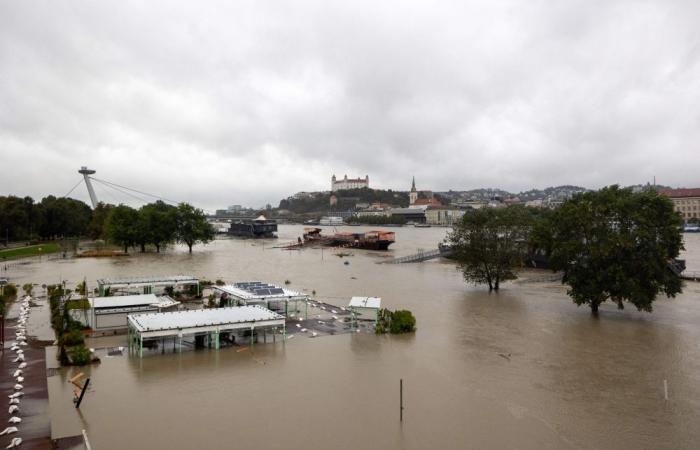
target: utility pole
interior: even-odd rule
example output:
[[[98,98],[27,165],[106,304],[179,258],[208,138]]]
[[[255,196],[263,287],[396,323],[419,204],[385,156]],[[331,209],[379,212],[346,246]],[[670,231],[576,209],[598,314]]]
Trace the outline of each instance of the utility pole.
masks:
[[[402,422],[403,418],[403,412],[404,408],[403,403],[403,379],[400,379],[400,422]]]

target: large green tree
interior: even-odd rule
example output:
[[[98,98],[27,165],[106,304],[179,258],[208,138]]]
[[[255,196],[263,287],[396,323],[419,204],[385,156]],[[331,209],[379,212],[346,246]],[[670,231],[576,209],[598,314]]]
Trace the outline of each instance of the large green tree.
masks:
[[[476,283],[487,283],[490,290],[499,290],[501,281],[516,279],[515,268],[521,265],[526,250],[526,245],[532,219],[528,210],[522,207],[514,206],[500,209],[484,208],[465,214],[460,222],[454,226],[453,231],[448,235],[447,242],[453,248],[455,257],[466,281]]]
[[[105,234],[109,240],[123,247],[126,254],[128,251],[128,247],[134,245],[138,240],[138,224],[139,216],[138,211],[126,205],[120,204],[110,210],[109,214],[105,223]]]
[[[87,233],[92,214],[92,210],[88,205],[81,201],[65,197],[59,198],[51,195],[42,199],[40,203],[36,205],[38,211],[39,223],[39,234],[42,238],[49,239],[72,236],[74,237],[85,236]]]
[[[155,246],[157,252],[160,252],[161,247],[175,240],[177,232],[177,209],[173,206],[167,204],[159,200],[157,202],[145,205],[139,209],[139,214],[138,231],[139,237],[138,242],[141,247],[141,251],[144,252],[146,244],[151,244]]]
[[[595,315],[603,302],[610,300],[617,304],[618,308],[623,309],[625,300],[631,303],[639,310],[651,312],[653,302],[660,292],[671,298],[681,291],[681,279],[668,266],[669,261],[677,256],[682,248],[681,217],[674,212],[671,201],[652,190],[635,193],[630,189],[621,189],[616,185],[596,191],[575,195],[556,210],[551,218],[550,257],[552,269],[563,271],[563,282],[569,286],[568,293],[577,305],[588,304]]]
[[[92,217],[88,227],[88,234],[93,239],[103,239],[106,237],[105,232],[105,224],[113,205],[99,202],[97,206],[93,211]]]
[[[190,254],[192,251],[192,246],[198,243],[207,243],[213,240],[215,232],[212,226],[207,222],[206,217],[202,210],[194,207],[186,203],[182,203],[178,205],[176,212],[177,224],[177,239],[188,246]]]
[[[29,197],[22,198],[14,196],[0,197],[0,236],[3,242],[6,239],[10,240],[29,239],[31,233],[36,231],[37,225],[36,214],[33,200]]]

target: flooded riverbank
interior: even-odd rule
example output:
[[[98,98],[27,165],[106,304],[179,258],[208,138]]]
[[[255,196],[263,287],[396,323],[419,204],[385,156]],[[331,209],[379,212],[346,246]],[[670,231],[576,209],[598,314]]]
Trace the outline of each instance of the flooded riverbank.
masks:
[[[694,448],[700,437],[696,424],[700,417],[700,284],[687,283],[683,294],[672,300],[659,299],[652,314],[603,305],[600,319],[592,318],[588,309],[576,307],[566,295],[564,287],[538,273],[505,285],[498,295],[466,284],[451,263],[439,260],[410,265],[376,265],[377,260],[434,248],[447,230],[397,228],[397,242],[389,253],[353,251],[353,256],[340,258],[327,249],[288,251],[269,248],[276,242],[222,240],[196,248],[192,256],[179,248],[162,255],[150,254],[112,259],[74,259],[16,266],[8,274],[14,282],[52,283],[66,278],[70,287],[86,277],[89,283],[103,276],[187,274],[230,281],[257,279],[279,284],[289,279],[291,289],[304,290],[337,305],[354,295],[381,296],[385,307],[412,309],[419,327],[414,336],[377,336],[367,333],[293,339],[284,344],[258,345],[252,353],[228,349],[148,356],[142,359],[116,355],[86,370],[93,386],[81,408],[81,415],[53,421],[54,428],[80,426],[88,431],[93,448],[284,448],[288,449],[335,448],[421,449],[426,448],[568,448],[603,449],[640,448]],[[66,380],[75,370],[63,370],[56,376],[55,388],[70,401]],[[686,242],[686,260],[700,269],[698,241]],[[280,226],[280,242],[295,240],[302,227]],[[398,379],[404,378],[404,423],[398,422]],[[125,337],[92,340],[91,347],[125,345]],[[669,400],[664,400],[663,379],[669,383]]]

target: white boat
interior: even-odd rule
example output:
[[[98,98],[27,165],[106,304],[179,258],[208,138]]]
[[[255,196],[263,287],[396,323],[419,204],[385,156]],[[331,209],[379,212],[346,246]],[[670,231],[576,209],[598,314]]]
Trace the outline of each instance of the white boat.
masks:
[[[344,225],[344,222],[342,217],[332,216],[325,216],[320,219],[319,224],[323,226],[333,226]]]

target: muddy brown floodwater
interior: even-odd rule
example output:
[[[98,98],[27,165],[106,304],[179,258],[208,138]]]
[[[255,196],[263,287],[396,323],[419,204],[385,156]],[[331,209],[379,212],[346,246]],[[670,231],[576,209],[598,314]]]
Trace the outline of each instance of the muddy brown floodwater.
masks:
[[[84,277],[91,283],[101,277],[186,273],[226,281],[261,280],[282,284],[287,278],[295,290],[317,291],[317,297],[334,304],[345,304],[352,295],[381,296],[385,307],[412,309],[417,319],[418,331],[412,336],[377,336],[366,333],[308,338],[302,335],[283,344],[256,345],[253,355],[230,348],[149,356],[142,359],[126,356],[109,357],[87,371],[94,387],[84,401],[80,416],[54,418],[54,428],[79,426],[87,430],[93,448],[106,449],[331,449],[448,449],[467,448],[682,449],[699,448],[700,426],[700,283],[687,283],[683,294],[672,300],[659,299],[652,314],[603,305],[599,319],[573,304],[562,287],[545,272],[528,272],[521,280],[506,284],[498,295],[464,283],[452,263],[436,260],[420,264],[378,265],[383,253],[354,251],[354,256],[341,259],[328,250],[285,251],[269,248],[276,243],[290,241],[301,235],[301,226],[281,226],[279,241],[218,240],[208,246],[197,246],[191,256],[178,247],[162,255],[150,254],[111,259],[75,259],[16,265],[6,273],[16,282],[51,283],[66,278],[72,286]],[[399,228],[392,257],[435,247],[447,230]],[[700,235],[686,235],[686,258],[691,269],[700,270]],[[399,381],[404,379],[404,422],[399,422]],[[125,345],[124,337],[111,337],[108,345]],[[74,372],[62,369],[58,387]],[[663,381],[668,381],[668,400],[664,399]],[[71,401],[65,386],[65,402]]]

